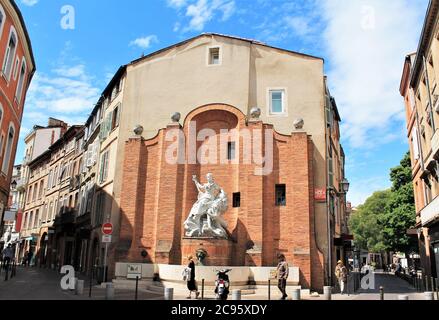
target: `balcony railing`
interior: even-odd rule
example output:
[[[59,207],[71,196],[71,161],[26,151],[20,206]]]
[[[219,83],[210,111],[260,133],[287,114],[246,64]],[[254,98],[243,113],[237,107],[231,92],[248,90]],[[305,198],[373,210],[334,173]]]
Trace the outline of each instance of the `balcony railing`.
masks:
[[[423,226],[425,226],[430,222],[439,217],[439,196],[437,196],[434,200],[421,210],[421,222]]]

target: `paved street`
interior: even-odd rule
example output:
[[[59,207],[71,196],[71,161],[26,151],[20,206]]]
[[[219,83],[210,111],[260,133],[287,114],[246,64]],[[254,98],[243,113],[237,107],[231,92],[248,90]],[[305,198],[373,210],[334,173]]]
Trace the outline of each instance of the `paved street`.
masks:
[[[85,278],[85,283],[84,294],[81,296],[75,295],[73,291],[63,291],[60,286],[61,275],[54,271],[45,269],[17,267],[17,276],[4,282],[5,273],[2,269],[0,276],[0,300],[90,300],[89,295],[89,282]],[[115,290],[115,300],[134,300],[135,294],[133,290],[120,290]],[[105,300],[105,289],[97,285],[92,287],[92,296],[91,300]],[[138,295],[138,299],[147,300],[151,300],[162,299],[161,295],[139,290]]]
[[[89,282],[85,278],[85,287],[83,296],[76,295],[71,291],[63,291],[60,286],[61,275],[52,270],[36,268],[29,268],[17,267],[17,276],[4,282],[4,274],[3,269],[0,275],[0,300],[89,300]],[[379,287],[383,285],[385,294],[385,300],[397,300],[399,295],[403,294],[409,296],[409,300],[424,300],[424,293],[418,293],[405,281],[396,277],[391,274],[375,274],[375,289],[367,290],[361,290],[355,294],[345,295],[333,294],[332,300],[380,300]],[[135,295],[134,290],[115,288],[115,300],[134,300]],[[138,296],[138,300],[157,300],[164,299],[162,295],[139,289]],[[92,300],[105,300],[105,289],[95,284],[92,289]],[[243,295],[243,300],[267,300],[267,295]],[[272,299],[278,299],[277,287],[272,286]],[[324,300],[321,294],[319,297],[302,297],[306,300]],[[185,299],[185,296],[176,295],[176,299]],[[210,294],[206,292],[206,298],[212,298]]]

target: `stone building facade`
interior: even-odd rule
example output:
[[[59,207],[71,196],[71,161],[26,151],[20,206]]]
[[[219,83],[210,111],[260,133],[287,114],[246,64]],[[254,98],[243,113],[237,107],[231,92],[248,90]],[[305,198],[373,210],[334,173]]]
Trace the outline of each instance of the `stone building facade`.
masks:
[[[122,105],[123,111],[120,116],[116,158],[110,159],[110,167],[114,167],[113,205],[111,212],[111,220],[115,227],[114,243],[110,251],[110,267],[116,262],[139,262],[181,264],[185,255],[204,245],[211,254],[210,263],[241,265],[275,266],[277,253],[284,253],[292,263],[300,268],[302,285],[319,289],[326,283],[332,283],[336,259],[346,258],[345,238],[348,234],[345,214],[346,204],[343,149],[340,144],[339,116],[334,98],[330,95],[323,72],[323,59],[268,46],[257,41],[215,34],[203,34],[134,61],[126,66]],[[274,165],[273,172],[262,177],[251,174],[251,166],[226,164],[169,165],[164,159],[167,148],[172,142],[166,140],[166,133],[179,124],[171,123],[170,114],[180,112],[182,131],[188,134],[190,119],[194,119],[198,128],[214,130],[217,134],[221,129],[246,128],[272,129]],[[229,209],[225,214],[231,241],[225,242],[185,239],[182,224],[196,199],[196,190],[191,181],[193,173],[202,179],[210,171],[229,195]],[[256,122],[252,122],[251,109],[259,107],[260,114]],[[275,198],[279,193],[287,205],[276,205]],[[239,195],[241,203],[239,207],[233,208],[233,201]],[[135,127],[143,129],[140,135],[133,138]],[[197,153],[196,148],[183,154],[188,157]],[[263,140],[261,149],[266,150],[267,146]]]
[[[0,236],[3,232],[3,217],[5,209],[7,209],[11,179],[20,130],[26,94],[35,71],[35,63],[30,40],[22,15],[14,0],[0,0],[0,7],[0,119],[0,231]],[[0,243],[0,250],[4,245]]]
[[[418,48],[416,52],[406,56],[400,88],[400,93],[404,99],[411,159],[416,212],[416,232],[419,242],[419,249],[422,267],[425,275],[437,278],[439,267],[439,155],[439,67],[439,0],[430,0]]]

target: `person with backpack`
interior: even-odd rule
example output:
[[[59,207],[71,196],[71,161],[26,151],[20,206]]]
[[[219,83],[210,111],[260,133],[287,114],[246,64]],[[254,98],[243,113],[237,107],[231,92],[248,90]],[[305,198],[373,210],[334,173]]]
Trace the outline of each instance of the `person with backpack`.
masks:
[[[195,292],[195,298],[198,299],[200,293],[199,292],[196,284],[195,277],[195,264],[192,256],[188,256],[189,265],[183,270],[183,278],[187,283],[187,287],[189,291],[189,296],[186,298],[191,300],[192,296],[192,292]]]

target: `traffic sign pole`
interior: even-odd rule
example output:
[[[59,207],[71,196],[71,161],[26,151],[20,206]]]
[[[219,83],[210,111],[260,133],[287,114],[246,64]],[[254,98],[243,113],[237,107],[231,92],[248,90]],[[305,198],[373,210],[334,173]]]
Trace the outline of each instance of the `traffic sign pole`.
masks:
[[[102,227],[103,239],[105,235],[106,237],[107,235],[107,239],[105,239],[105,249],[104,260],[104,264],[103,281],[107,282],[106,281],[107,271],[107,264],[108,244],[108,240],[109,238],[111,242],[111,237],[113,230],[113,225],[110,223],[105,223]]]
[[[107,265],[107,257],[108,247],[108,243],[105,243],[105,248],[104,263],[103,280],[103,281],[108,282],[106,281]]]

